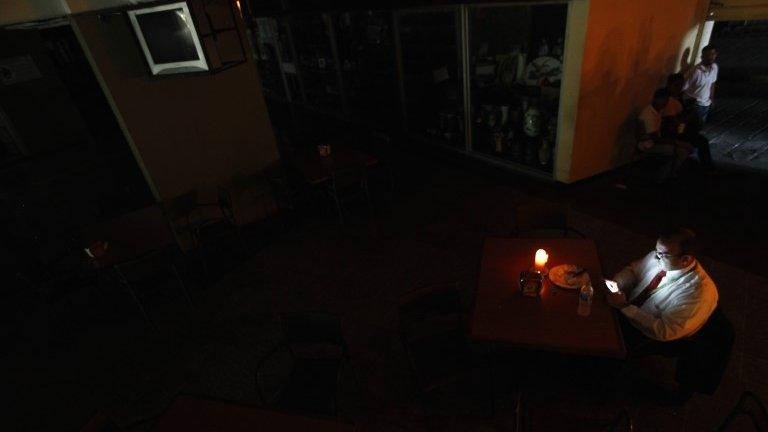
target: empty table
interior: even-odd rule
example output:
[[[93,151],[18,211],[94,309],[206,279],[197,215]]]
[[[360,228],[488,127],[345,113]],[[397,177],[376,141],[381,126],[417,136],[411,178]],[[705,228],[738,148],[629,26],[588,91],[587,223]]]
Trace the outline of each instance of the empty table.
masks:
[[[378,161],[375,156],[370,155],[358,150],[338,145],[333,145],[330,156],[322,156],[316,151],[304,151],[296,155],[294,162],[296,167],[302,174],[307,182],[312,185],[320,184],[330,179],[335,171],[350,169],[361,168],[368,166],[375,165]]]

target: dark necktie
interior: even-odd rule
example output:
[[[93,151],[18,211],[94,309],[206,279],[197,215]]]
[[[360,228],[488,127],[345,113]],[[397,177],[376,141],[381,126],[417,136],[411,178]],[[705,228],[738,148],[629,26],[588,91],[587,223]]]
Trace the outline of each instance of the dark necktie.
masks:
[[[650,282],[637,297],[636,297],[629,303],[637,307],[641,307],[659,285],[661,281],[664,277],[667,271],[661,270]]]

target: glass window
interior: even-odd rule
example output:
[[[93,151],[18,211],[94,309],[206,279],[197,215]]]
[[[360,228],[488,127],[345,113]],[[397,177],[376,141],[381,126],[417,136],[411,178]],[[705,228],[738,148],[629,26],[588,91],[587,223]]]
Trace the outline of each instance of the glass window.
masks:
[[[347,100],[351,117],[365,124],[387,128],[400,120],[399,112],[400,108],[395,71],[395,58],[393,40],[391,29],[391,13],[382,11],[358,11],[335,14],[334,21],[340,61]]]
[[[401,48],[401,52],[406,121],[409,132],[416,133],[458,148],[465,149],[462,70],[459,52],[458,9],[453,8],[419,11],[405,11],[399,13],[398,26]]]
[[[471,91],[472,150],[519,163],[552,173],[552,156],[556,138],[557,121],[567,10],[567,4],[471,7],[469,17],[469,67]]]
[[[343,110],[340,84],[331,44],[330,28],[324,16],[320,14],[306,14],[293,17],[291,25],[296,57],[296,61],[303,86],[305,102],[312,107],[323,111],[342,114]]]

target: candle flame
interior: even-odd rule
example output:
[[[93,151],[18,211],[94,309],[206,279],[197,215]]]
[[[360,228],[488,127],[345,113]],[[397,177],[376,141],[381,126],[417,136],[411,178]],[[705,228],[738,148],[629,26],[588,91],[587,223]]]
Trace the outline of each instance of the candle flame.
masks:
[[[544,267],[546,264],[548,260],[548,256],[547,252],[543,249],[538,249],[535,254],[535,265],[537,268]]]

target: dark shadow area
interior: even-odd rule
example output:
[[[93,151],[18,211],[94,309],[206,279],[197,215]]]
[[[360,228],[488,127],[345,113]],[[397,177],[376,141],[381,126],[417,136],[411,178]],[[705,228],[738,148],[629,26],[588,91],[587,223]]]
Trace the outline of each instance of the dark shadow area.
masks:
[[[156,204],[104,96],[68,26],[0,32],[0,58],[16,58],[8,84],[0,85],[0,106],[8,133],[0,163],[1,282],[0,297],[0,361],[6,393],[13,396],[5,405],[4,430],[77,430],[91,419],[132,431],[160,430],[169,413],[191,430],[202,411],[271,413],[263,422],[273,427],[282,415],[354,424],[367,431],[486,431],[619,430],[656,431],[713,430],[729,418],[739,426],[765,413],[761,400],[768,400],[768,236],[760,202],[768,185],[766,172],[724,163],[714,174],[704,172],[695,160],[686,161],[677,177],[659,184],[651,179],[657,167],[643,161],[570,185],[544,181],[428,146],[402,132],[390,39],[395,25],[378,11],[294,17],[301,35],[276,27],[269,37],[301,39],[301,52],[260,41],[257,62],[281,159],[261,169],[235,175],[203,194],[196,189]],[[697,258],[719,287],[718,316],[736,336],[723,350],[725,368],[703,378],[712,388],[680,401],[665,396],[676,384],[680,363],[698,366],[695,356],[669,351],[628,359],[614,311],[603,304],[607,320],[612,350],[599,359],[557,346],[541,350],[469,340],[488,238],[520,239],[556,236],[589,243],[593,272],[608,277],[655,248],[658,232],[677,224],[696,230],[703,248]],[[421,64],[416,87],[432,80],[454,89],[437,97],[429,86],[408,106],[429,111],[412,114],[434,137],[458,143],[465,135],[458,130],[459,77]],[[506,297],[489,308],[500,308],[518,292],[518,269],[501,252],[490,267],[514,281],[491,280]],[[445,31],[421,36],[441,39],[455,33],[455,12],[410,16],[412,32],[425,20]],[[728,98],[713,111],[709,132],[728,136],[731,122],[747,125],[743,111],[727,114]],[[586,320],[576,290],[549,286],[546,293],[572,305],[569,318]],[[540,171],[551,169],[551,157],[530,145],[528,164]],[[275,74],[287,61],[312,78],[300,81],[297,73]],[[322,27],[334,22],[344,40],[334,45]],[[495,132],[498,103],[480,119]],[[565,10],[556,6],[556,26],[548,30],[557,42]],[[579,333],[579,339],[599,351],[602,337]],[[545,335],[534,319],[515,330]],[[333,46],[341,46],[349,62],[331,62]],[[348,99],[334,85],[344,80],[355,89]],[[451,40],[435,57],[447,59],[456,47]],[[477,18],[510,22],[511,17],[478,14]],[[541,296],[528,299],[533,309],[545,307]],[[641,173],[618,189],[630,169]],[[101,17],[89,17],[91,28],[102,29]],[[564,326],[549,334],[567,335],[575,329]],[[623,85],[615,97],[636,91]],[[549,249],[553,262],[563,250]],[[280,9],[272,0],[264,7]]]

